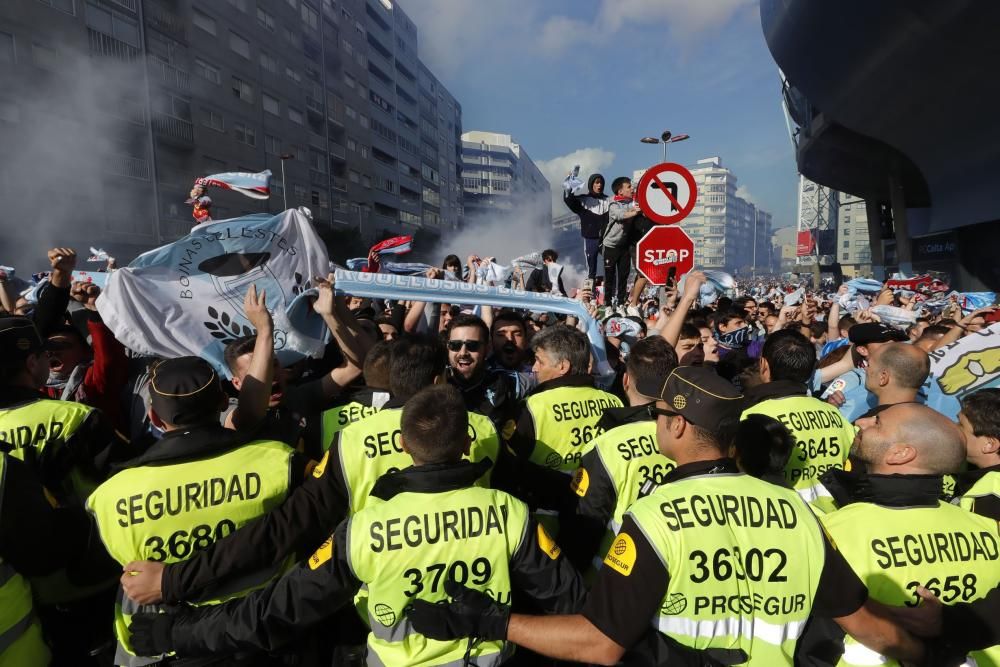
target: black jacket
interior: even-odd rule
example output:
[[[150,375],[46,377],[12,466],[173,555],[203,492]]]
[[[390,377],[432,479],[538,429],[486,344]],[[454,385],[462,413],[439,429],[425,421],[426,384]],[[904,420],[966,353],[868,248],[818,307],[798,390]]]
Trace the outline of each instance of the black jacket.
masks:
[[[266,588],[226,604],[189,611],[178,617],[172,631],[173,643],[179,656],[226,653],[249,648],[272,650],[294,639],[306,629],[331,616],[339,607],[348,604],[363,583],[352,572],[348,558],[348,521],[343,521],[332,535],[332,554],[324,561],[319,555],[300,565]],[[531,524],[509,565],[514,601],[524,595],[549,613],[574,613],[582,604],[585,593],[581,577],[563,557],[552,558],[538,542],[538,530]],[[371,494],[390,503],[397,494],[404,492],[435,494],[470,487],[484,472],[487,462],[473,463],[464,462],[412,467],[380,477]]]
[[[579,196],[564,192],[564,202],[568,208],[580,217],[581,235],[584,238],[600,239],[608,222],[608,198],[603,192],[599,194],[593,192],[593,184],[599,178],[604,181],[603,175],[593,173],[588,180],[588,194]],[[605,190],[608,183],[605,181]]]

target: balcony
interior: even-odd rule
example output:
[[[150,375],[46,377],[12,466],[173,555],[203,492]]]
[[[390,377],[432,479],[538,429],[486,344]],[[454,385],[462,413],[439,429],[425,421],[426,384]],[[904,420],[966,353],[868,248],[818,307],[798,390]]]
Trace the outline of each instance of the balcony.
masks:
[[[148,181],[150,176],[149,164],[147,160],[126,155],[116,154],[108,156],[104,162],[103,167],[108,173],[120,176],[139,180]]]
[[[123,62],[132,63],[137,59],[139,53],[138,49],[122,41],[98,31],[88,28],[88,36],[91,55],[113,58]]]
[[[335,159],[341,161],[346,161],[346,150],[344,146],[330,140],[328,151],[330,156]]]
[[[125,9],[135,14],[136,12],[136,0],[105,0],[109,3]]]
[[[334,191],[339,193],[346,194],[347,192],[347,184],[345,180],[338,178],[334,178],[332,183],[332,187]]]
[[[185,24],[178,16],[162,8],[155,5],[150,5],[145,8],[144,15],[146,23],[158,31],[182,43],[187,44],[187,36]]]
[[[311,184],[325,189],[329,185],[328,175],[325,173],[316,169],[309,169],[310,182]]]
[[[166,114],[153,112],[152,117],[152,127],[158,138],[169,144],[182,148],[194,148],[193,126],[191,122]]]
[[[190,92],[190,81],[188,73],[156,57],[149,57],[150,69],[154,76],[161,82],[184,93]]]
[[[323,104],[321,100],[310,95],[306,95],[305,98],[307,112],[317,120],[322,120],[324,116]]]

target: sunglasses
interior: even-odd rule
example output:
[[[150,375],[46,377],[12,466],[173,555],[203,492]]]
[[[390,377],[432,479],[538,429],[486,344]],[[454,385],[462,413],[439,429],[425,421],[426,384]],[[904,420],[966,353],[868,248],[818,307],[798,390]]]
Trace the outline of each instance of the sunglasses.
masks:
[[[660,409],[656,407],[652,404],[646,406],[648,416],[652,419],[656,419],[657,416],[663,416],[668,417],[681,416],[681,413]]]
[[[482,342],[477,340],[449,340],[446,345],[448,350],[454,352],[459,352],[464,346],[470,352],[476,353],[482,345]]]

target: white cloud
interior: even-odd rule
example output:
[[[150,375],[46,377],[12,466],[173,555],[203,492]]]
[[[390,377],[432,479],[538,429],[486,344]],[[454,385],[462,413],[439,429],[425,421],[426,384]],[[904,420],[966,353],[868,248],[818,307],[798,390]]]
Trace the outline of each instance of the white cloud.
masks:
[[[740,185],[737,189],[735,195],[753,204],[757,205],[757,201],[745,185]]]
[[[481,72],[484,65],[491,67],[513,67],[515,61],[540,55],[562,56],[579,47],[606,44],[625,28],[665,26],[669,43],[686,47],[697,43],[705,32],[719,29],[745,9],[756,6],[756,0],[710,0],[699,2],[688,0],[602,0],[594,16],[573,16],[558,14],[544,18],[540,15],[546,4],[533,0],[503,0],[497,3],[478,0],[407,0],[405,10],[418,26],[420,56],[438,76],[450,77],[467,66]]]
[[[610,167],[615,158],[615,153],[599,148],[588,147],[575,150],[571,153],[548,160],[536,161],[536,164],[551,185],[553,213],[555,217],[567,212],[562,200],[562,184],[568,174],[575,165],[580,165],[581,179],[585,180],[590,174],[599,172]]]

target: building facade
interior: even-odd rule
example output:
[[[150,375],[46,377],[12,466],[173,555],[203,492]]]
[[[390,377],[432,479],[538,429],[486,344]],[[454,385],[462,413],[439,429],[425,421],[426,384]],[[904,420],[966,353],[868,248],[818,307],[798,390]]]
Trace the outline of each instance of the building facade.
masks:
[[[39,239],[39,228],[53,243],[102,245],[127,255],[183,236],[193,224],[185,199],[196,176],[223,171],[273,171],[271,199],[261,202],[213,189],[215,219],[294,206],[309,206],[319,231],[358,228],[366,239],[421,229],[433,234],[461,224],[460,165],[461,107],[419,60],[417,28],[398,5],[388,0],[220,0],[208,4],[182,0],[8,0],[0,5],[0,139],[9,156],[0,167],[0,197],[12,218],[37,221],[34,226],[14,226],[8,238]]]
[[[844,275],[848,277],[870,276],[872,272],[871,250],[866,202],[862,199],[846,193],[840,193],[839,197],[837,249],[837,260],[841,265]]]
[[[696,203],[692,213],[680,223],[694,243],[696,267],[723,270],[735,274],[769,273],[772,269],[772,215],[737,194],[737,175],[724,166],[720,157],[710,157],[700,160],[689,168],[695,180],[698,192]],[[636,182],[643,173],[638,170],[634,175]]]
[[[521,145],[514,141],[510,135],[483,131],[470,131],[462,134],[462,168],[465,217],[470,225],[487,223],[505,216],[517,216],[536,221],[540,225],[552,225],[551,192],[549,183]]]

